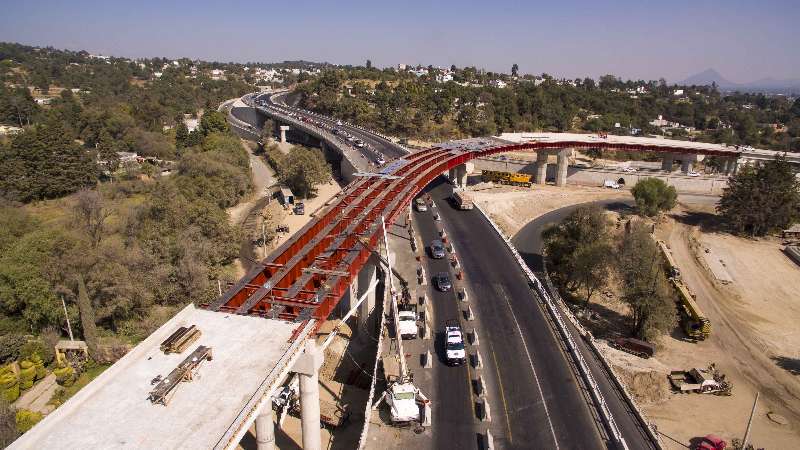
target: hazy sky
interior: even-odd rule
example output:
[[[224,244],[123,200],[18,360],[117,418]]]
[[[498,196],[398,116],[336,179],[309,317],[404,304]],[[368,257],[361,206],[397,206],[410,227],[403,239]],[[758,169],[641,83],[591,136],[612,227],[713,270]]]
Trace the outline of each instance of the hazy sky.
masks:
[[[255,1],[197,0],[191,1],[41,0],[3,1],[0,23],[0,40],[131,57],[155,56],[200,58],[205,60],[270,62],[297,59],[345,64],[363,64],[368,57],[376,66],[390,66],[396,63],[471,66],[506,72],[517,62],[521,72],[569,77],[598,76],[609,72],[627,78],[680,80],[711,67],[735,83],[765,78],[800,78],[800,0],[674,0],[670,1],[628,0],[469,1],[445,2],[408,0],[391,2],[369,1]]]

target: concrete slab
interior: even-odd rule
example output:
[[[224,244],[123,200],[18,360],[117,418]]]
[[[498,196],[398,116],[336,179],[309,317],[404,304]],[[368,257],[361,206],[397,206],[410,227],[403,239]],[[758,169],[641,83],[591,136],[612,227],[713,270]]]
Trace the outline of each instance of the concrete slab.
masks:
[[[11,449],[98,448],[108,449],[175,448],[211,448],[227,445],[220,440],[247,415],[253,397],[290,347],[288,340],[299,325],[276,320],[207,311],[189,305],[92,382],[11,445]],[[168,406],[152,404],[147,398],[152,389],[151,380],[158,375],[166,376],[199,345],[211,347],[213,359],[201,365],[193,381],[179,384]],[[159,350],[160,343],[181,326],[193,324],[202,331],[202,336],[181,354],[166,355]]]

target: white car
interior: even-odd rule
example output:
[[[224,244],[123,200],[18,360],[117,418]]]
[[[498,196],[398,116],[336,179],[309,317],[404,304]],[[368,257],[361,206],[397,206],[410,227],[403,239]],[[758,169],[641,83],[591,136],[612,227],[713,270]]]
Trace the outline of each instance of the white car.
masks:
[[[397,329],[402,339],[415,339],[417,336],[418,327],[416,321],[416,314],[412,311],[399,311],[398,315],[399,321]]]
[[[691,171],[687,172],[687,175],[691,177],[699,177],[702,175],[699,173],[694,171]]]
[[[629,173],[633,173],[637,171],[637,169],[633,167],[626,167],[624,170],[624,172]]]
[[[445,346],[446,360],[447,364],[452,366],[465,364],[466,360],[466,353],[463,338],[463,334],[459,325],[455,320],[446,321],[445,332],[446,339],[445,342]]]

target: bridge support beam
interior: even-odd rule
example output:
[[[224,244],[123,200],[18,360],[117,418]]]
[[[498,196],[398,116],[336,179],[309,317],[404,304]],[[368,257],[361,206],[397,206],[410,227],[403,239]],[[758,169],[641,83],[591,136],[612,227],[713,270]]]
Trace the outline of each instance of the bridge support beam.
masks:
[[[557,158],[556,186],[565,186],[567,182],[568,158],[571,152],[571,149],[562,149],[558,151]]]
[[[267,405],[257,417],[255,422],[256,432],[257,450],[275,450],[275,441],[274,428],[273,413],[271,405]]]
[[[280,141],[281,143],[285,143],[287,142],[286,137],[286,133],[290,128],[291,127],[284,125],[279,126],[280,132]]]
[[[663,155],[662,162],[662,169],[663,171],[672,172],[673,162],[674,164],[674,158],[673,154],[669,153]]]
[[[537,157],[535,167],[534,180],[536,184],[542,184],[542,185],[546,183],[547,168],[549,153],[545,150],[536,150]]]
[[[320,417],[320,403],[318,371],[323,359],[322,355],[313,339],[305,341],[305,350],[295,365],[294,370],[299,376],[300,404],[301,411],[302,445],[304,450],[321,450]]]
[[[681,171],[684,173],[688,173],[692,171],[693,171],[693,163],[694,162],[689,159],[685,159],[681,161]]]

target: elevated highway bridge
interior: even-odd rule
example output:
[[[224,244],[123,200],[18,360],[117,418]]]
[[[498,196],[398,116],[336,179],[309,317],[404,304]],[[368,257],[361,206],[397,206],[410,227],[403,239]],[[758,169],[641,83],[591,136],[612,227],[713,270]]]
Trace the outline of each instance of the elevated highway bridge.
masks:
[[[565,148],[604,148],[656,152],[666,155],[711,155],[734,159],[748,153],[734,148],[671,140],[615,137],[601,138],[583,135],[531,133],[452,142],[411,154],[385,137],[347,124],[353,135],[360,135],[391,161],[382,165],[354,163],[352,180],[328,207],[215,300],[196,311],[192,308],[177,316],[78,394],[13,444],[11,448],[92,447],[104,442],[103,447],[134,448],[145,439],[169,443],[167,447],[181,448],[179,435],[189,433],[196,448],[234,448],[254,422],[258,430],[272,430],[270,395],[292,370],[302,375],[300,384],[304,424],[312,424],[303,436],[306,448],[319,448],[319,436],[312,436],[319,423],[319,407],[313,408],[319,355],[306,339],[326,321],[355,281],[379,243],[381,217],[390,225],[407,210],[412,199],[444,172],[457,184],[464,184],[470,160],[500,153],[528,151],[542,155],[557,152],[559,169],[566,166]],[[105,410],[123,393],[133,394],[138,403],[147,401],[136,396],[154,373],[146,368],[164,358],[157,351],[157,340],[176,326],[192,321],[211,327],[230,327],[227,332],[211,332],[223,360],[258,361],[258,365],[241,364],[241,370],[257,370],[260,377],[238,377],[232,374],[228,383],[218,378],[204,389],[222,389],[225,408],[204,421],[196,416],[199,405],[184,398],[151,414],[136,402],[134,417],[109,417],[103,421]],[[298,119],[311,114],[274,103],[258,107],[255,94],[243,99],[280,122],[289,123],[346,155],[363,160],[328,131],[336,121],[316,115],[320,126]],[[626,448],[652,448],[658,445],[640,430],[647,427],[631,415],[611,383],[605,383],[610,412],[617,414]],[[259,342],[244,343],[236,339],[236,327],[246,322],[219,320],[215,317],[240,317],[259,324],[254,339],[286,339],[272,351],[258,351]],[[90,422],[92,418],[103,422],[101,440],[69,431],[72,424]],[[511,259],[493,262],[498,267],[517,264]],[[171,425],[167,427],[147,427],[148,421]],[[480,229],[464,223],[462,230]],[[570,405],[558,405],[565,408],[568,423]],[[198,424],[202,424],[203,433],[196,433]],[[129,376],[119,376],[123,368]],[[173,364],[164,359],[162,366]],[[202,379],[196,386],[203,390]],[[497,258],[509,257],[503,252]],[[215,402],[207,394],[206,401]]]

